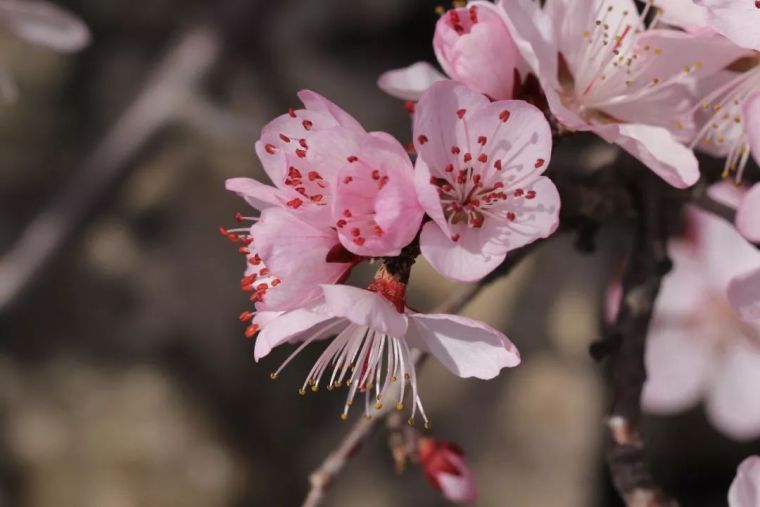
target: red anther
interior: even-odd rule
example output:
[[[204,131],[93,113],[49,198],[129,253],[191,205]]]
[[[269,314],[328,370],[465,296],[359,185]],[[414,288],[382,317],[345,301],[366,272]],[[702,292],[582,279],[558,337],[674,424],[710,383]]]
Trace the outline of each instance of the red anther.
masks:
[[[308,177],[310,181],[313,181],[318,179],[322,179],[321,175],[317,172],[315,171],[311,171],[308,173]]]
[[[308,145],[306,139],[303,139],[303,138],[299,140],[299,145],[306,149],[308,148]]]
[[[344,227],[347,223],[347,221],[343,219],[339,219],[336,223],[336,225],[339,229],[340,228]]]
[[[219,229],[218,229],[221,235],[226,237],[230,234],[223,226],[219,226]]]
[[[502,161],[499,159],[494,162],[494,168],[498,171],[502,170]]]
[[[298,209],[303,203],[303,201],[299,198],[294,198],[286,203],[287,206],[292,209]]]
[[[249,261],[250,264],[254,265],[258,265],[262,263],[262,260],[258,254],[255,254]]]
[[[488,159],[488,158],[487,154],[483,153],[478,157],[478,161],[479,161],[482,163],[486,163]]]
[[[452,164],[448,164],[444,169],[445,172],[449,173],[453,172],[454,168]]]
[[[460,24],[454,24],[453,27],[456,32],[461,35],[465,31],[464,27]]]
[[[458,146],[452,146],[451,151],[452,154],[457,155],[459,154],[461,150],[460,149]]]
[[[346,176],[343,181],[345,183],[343,184],[348,184],[352,182],[353,180],[354,179],[350,176]]]
[[[234,243],[240,242],[238,241],[240,240],[239,236],[233,233],[229,233],[227,236],[227,239]]]
[[[280,132],[279,136],[281,140],[287,143],[289,143],[290,142],[290,138],[287,136],[281,133]]]
[[[454,10],[450,10],[449,13],[450,19],[452,23],[459,23],[460,21],[460,19],[458,13]]]
[[[417,154],[416,153],[416,149],[413,143],[407,143],[405,146],[406,151],[411,155]]]
[[[354,155],[350,155],[347,157],[347,161],[350,163],[353,163],[357,161],[358,159],[358,157]]]
[[[375,169],[376,170],[373,170],[371,175],[372,179],[377,181],[378,180],[381,178],[381,174],[379,170]]]
[[[302,178],[302,174],[301,173],[296,167],[290,165],[288,175],[289,177],[294,179],[298,179]]]
[[[510,211],[506,214],[506,218],[510,221],[512,221],[512,222],[516,220],[516,216],[515,213]]]
[[[252,243],[253,243],[253,238],[249,237],[245,237],[247,238],[241,238],[241,243],[242,241],[243,245],[248,246]]]
[[[454,234],[451,236],[451,240],[455,242],[456,242],[460,239],[460,235],[458,234]]]
[[[381,236],[384,234],[384,230],[378,225],[374,225],[372,228],[372,230],[376,235]]]
[[[464,162],[468,162],[472,159],[472,155],[469,153],[465,153],[463,158]]]
[[[464,116],[466,112],[466,109],[460,109],[456,111],[456,113],[459,119],[462,119]]]
[[[355,237],[361,236],[360,235],[360,229],[358,228],[352,228],[350,231],[351,235]]]
[[[366,239],[362,237],[358,237],[354,239],[353,238],[353,242],[358,245],[361,246],[365,243]]]
[[[280,285],[282,283],[280,279],[273,279],[271,282],[272,287],[276,287]]]
[[[755,3],[755,7],[758,9],[760,9],[760,0],[756,0]]]
[[[249,301],[254,302],[254,303],[262,301],[263,297],[263,293],[259,292],[255,292],[249,297]]]
[[[408,100],[404,102],[404,108],[408,113],[413,114],[415,111],[415,103],[412,101]]]
[[[379,188],[383,188],[388,182],[389,181],[389,177],[387,176],[383,176],[380,180],[379,184]]]
[[[351,218],[352,217],[352,213],[351,212],[349,209],[345,209],[343,212],[343,216],[347,218]]]
[[[297,187],[295,190],[299,193],[304,196],[306,196],[306,191],[305,187]]]
[[[274,154],[275,152],[275,146],[271,144],[266,144],[265,147],[265,151],[269,154]]]
[[[503,110],[499,115],[499,119],[503,122],[507,122],[509,119],[511,115],[511,112],[507,110]]]
[[[438,185],[438,178],[434,176],[431,176],[430,179],[430,183],[434,185]]]
[[[259,275],[263,277],[265,277],[269,275],[270,273],[269,269],[265,267],[259,271]]]
[[[308,131],[309,130],[312,128],[313,124],[313,122],[309,120],[303,120],[302,125],[304,129]]]
[[[488,144],[487,143],[487,137],[485,136],[479,136],[478,139],[478,143],[482,145]]]
[[[503,188],[504,186],[505,185],[501,182],[496,182],[493,186],[494,189]]]
[[[245,311],[240,314],[239,319],[241,322],[245,322],[251,320],[254,316],[255,314],[249,311]]]
[[[259,292],[263,293],[267,292],[267,291],[269,287],[266,283],[263,283],[256,286],[256,291]]]
[[[288,115],[293,118],[297,117],[296,116],[294,109],[291,107],[289,108],[288,109]]]
[[[458,184],[463,184],[466,182],[467,176],[467,172],[463,170],[460,170],[456,180]]]
[[[514,191],[513,193],[514,197],[519,197],[523,196],[524,192],[525,191],[521,188],[519,188],[515,190]]]
[[[535,164],[535,168],[540,168],[545,164],[545,160],[540,158],[536,160]]]
[[[469,10],[470,19],[473,24],[478,23],[477,7],[475,6],[471,6]]]
[[[419,135],[418,138],[418,142],[421,144],[419,145],[424,145],[428,140],[427,136],[423,135]]]
[[[246,247],[240,247],[238,250],[239,253],[245,255],[246,255],[250,254],[250,250]]]
[[[260,328],[261,327],[255,324],[251,324],[246,328],[245,332],[245,336],[248,340],[249,339],[253,338],[255,334],[259,331]]]
[[[481,179],[481,175],[479,174],[474,174],[472,178],[473,180],[473,181],[476,185],[480,183]]]
[[[479,228],[482,227],[484,221],[484,217],[480,214],[478,214],[473,216],[470,220],[469,225],[470,225],[475,228]]]
[[[323,197],[323,195],[321,194],[315,194],[310,197],[311,201],[315,202],[319,202],[322,201]]]
[[[306,156],[306,151],[302,149],[296,149],[295,151],[296,155],[300,158],[305,158]]]
[[[534,199],[536,196],[536,192],[533,190],[529,190],[526,195],[526,199]]]

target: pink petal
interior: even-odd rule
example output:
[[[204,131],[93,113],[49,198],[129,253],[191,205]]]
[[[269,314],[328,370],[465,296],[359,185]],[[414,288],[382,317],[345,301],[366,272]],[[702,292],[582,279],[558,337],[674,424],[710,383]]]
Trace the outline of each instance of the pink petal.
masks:
[[[760,268],[736,277],[728,284],[728,297],[730,302],[742,320],[749,322],[756,322],[760,323]]]
[[[732,180],[724,179],[709,186],[707,190],[707,193],[709,197],[726,206],[734,208],[739,208],[747,193],[747,189],[742,186],[737,186]]]
[[[640,124],[620,124],[618,128],[618,134],[613,141],[638,159],[669,184],[677,188],[686,188],[696,183],[700,176],[697,159],[692,151],[677,141],[669,131],[664,128]]]
[[[679,27],[691,32],[702,30],[708,25],[708,13],[707,9],[694,3],[694,0],[667,0],[667,4],[664,6],[662,14],[660,18],[664,23]]]
[[[460,281],[477,281],[501,264],[506,257],[506,253],[492,254],[485,252],[482,247],[487,243],[487,239],[479,235],[477,231],[470,233],[471,229],[464,227],[460,229],[466,236],[458,241],[452,241],[451,236],[446,233],[434,222],[427,222],[423,226],[420,238],[421,253],[430,264],[440,273],[449,278]]]
[[[760,504],[760,456],[753,456],[746,459],[739,465],[736,476],[729,489],[728,498],[729,507],[758,507]]]
[[[750,147],[750,149],[756,162],[760,165],[760,91],[751,94],[745,101],[742,108],[742,120]]]
[[[456,154],[451,152],[454,147],[460,148],[460,154],[468,147],[469,139],[465,124],[459,117],[458,113],[470,111],[471,113],[491,103],[487,97],[453,81],[442,81],[432,84],[426,93],[421,97],[415,109],[414,122],[414,131],[415,147],[418,154],[430,166],[431,170],[442,169],[448,164],[457,162]]]
[[[667,327],[654,325],[648,338],[645,358],[648,377],[642,393],[642,404],[647,412],[666,415],[678,413],[696,405],[701,398],[708,381],[714,352],[711,339],[686,329],[668,329]]]
[[[296,308],[321,296],[320,284],[338,282],[353,265],[350,263],[341,263],[327,262],[327,255],[338,243],[337,234],[330,228],[321,229],[301,220],[292,214],[280,208],[270,208],[262,213],[261,219],[250,229],[255,240],[253,245],[273,277],[280,279],[281,283],[267,291],[260,309],[275,310],[286,310]]]
[[[286,199],[284,195],[276,188],[262,183],[256,180],[248,178],[239,177],[227,179],[225,183],[225,188],[230,191],[235,192],[253,207],[259,210],[263,210],[273,206],[282,206]]]
[[[292,311],[286,312],[271,320],[264,326],[256,339],[254,350],[254,357],[257,362],[270,353],[272,349],[282,344],[307,338],[315,332],[325,328],[336,320],[332,316],[306,309],[297,309]],[[330,330],[334,333],[335,331],[331,325]]]
[[[414,178],[414,185],[418,201],[428,215],[448,236],[452,235],[450,227],[444,215],[440,197],[435,186],[431,184],[431,179],[432,175],[429,166],[422,157],[418,157],[415,163]]]
[[[737,228],[742,235],[749,240],[755,243],[760,243],[760,184],[755,184],[752,188],[746,195],[741,205],[737,211],[736,224]]]
[[[760,436],[760,398],[757,387],[760,383],[760,352],[755,344],[739,341],[726,348],[711,383],[707,398],[706,408],[708,417],[719,430],[735,440],[747,441]]]
[[[455,503],[464,504],[474,503],[478,498],[475,480],[469,467],[464,458],[451,453],[448,459],[448,464],[457,470],[457,475],[443,472],[438,473],[435,478],[443,496],[450,501]]]
[[[398,338],[403,337],[406,333],[408,324],[406,316],[399,313],[391,303],[384,299],[376,293],[371,291],[343,285],[323,285],[322,289],[324,293],[326,310],[334,316],[344,318],[355,324],[368,327],[372,330]]]
[[[440,64],[450,77],[477,91],[484,93],[493,99],[510,99],[514,94],[516,71],[522,60],[519,52],[500,14],[491,2],[470,2],[466,7],[452,9],[438,19],[433,40],[433,46]]]
[[[343,168],[338,172],[333,212],[340,241],[347,250],[361,256],[374,257],[399,255],[402,248],[412,242],[419,230],[424,212],[418,202],[414,189],[413,168],[407,152],[400,143],[387,134],[374,133],[365,137],[351,162],[344,162]]]
[[[307,110],[318,112],[331,117],[339,126],[353,130],[360,134],[366,132],[356,119],[332,102],[320,95],[310,90],[303,90],[298,92],[298,96]]]
[[[444,75],[427,62],[417,62],[407,67],[385,72],[378,78],[378,87],[390,95],[405,100],[417,101],[426,90],[435,82],[447,79]]]
[[[71,13],[48,2],[36,0],[28,0],[23,2],[3,0],[0,4],[0,26],[28,42],[48,47],[55,50],[66,52],[77,51],[86,46],[90,40],[90,34],[86,25]]]
[[[504,334],[480,322],[460,316],[440,314],[412,314],[410,318],[410,335],[414,335],[413,340],[419,343],[453,373],[463,378],[472,377],[483,379],[489,379],[498,375],[502,368],[517,366],[520,362],[519,352]]]
[[[698,4],[708,9],[710,25],[737,44],[747,49],[760,50],[760,31],[758,27],[760,23],[760,8],[751,0],[697,0]]]

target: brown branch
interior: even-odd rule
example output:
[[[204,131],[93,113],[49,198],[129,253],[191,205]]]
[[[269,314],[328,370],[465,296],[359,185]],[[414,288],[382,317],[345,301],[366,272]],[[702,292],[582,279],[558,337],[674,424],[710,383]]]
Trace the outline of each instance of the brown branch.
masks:
[[[148,79],[142,91],[125,111],[82,165],[80,170],[55,199],[32,220],[9,251],[0,261],[0,313],[7,309],[41,272],[44,267],[63,247],[97,202],[102,198],[129,166],[129,161],[163,128],[178,116],[187,100],[192,96],[201,80],[206,76],[219,56],[220,44],[213,32],[207,26],[199,26],[186,31]]]
[[[736,209],[715,200],[708,195],[707,190],[707,186],[703,185],[698,185],[691,191],[691,203],[704,211],[708,212],[723,219],[732,224],[735,222],[736,216]]]
[[[338,445],[325,459],[322,463],[309,477],[310,489],[302,507],[318,507],[322,502],[326,492],[342,471],[347,463],[359,450],[361,446],[369,437],[376,426],[377,421],[395,413],[393,404],[385,404],[379,409],[372,409],[370,418],[364,417],[354,424]],[[460,312],[481,290],[498,277],[507,275],[527,254],[532,249],[527,247],[519,250],[510,255],[502,265],[493,274],[478,283],[465,286],[451,294],[448,299],[436,308],[433,312],[454,314]],[[426,356],[418,350],[412,350],[411,360],[415,366],[419,366]]]
[[[613,334],[615,345],[610,352],[611,379],[613,395],[612,406],[607,420],[608,432],[606,457],[614,485],[628,507],[668,507],[677,506],[676,502],[665,495],[655,483],[646,465],[644,446],[639,430],[641,412],[640,403],[642,388],[646,378],[644,358],[646,340],[655,302],[660,290],[662,278],[670,268],[670,262],[667,256],[667,219],[663,183],[647,172],[643,176],[639,196],[640,215],[638,228],[623,282],[623,296]]]

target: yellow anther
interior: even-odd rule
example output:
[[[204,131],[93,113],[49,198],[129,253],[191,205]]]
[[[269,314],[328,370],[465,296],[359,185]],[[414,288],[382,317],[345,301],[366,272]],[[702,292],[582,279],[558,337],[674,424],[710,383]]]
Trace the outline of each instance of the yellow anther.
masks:
[[[319,391],[319,387],[318,385],[314,385],[311,387],[311,391],[313,392],[317,392]]]
[[[442,16],[445,14],[446,10],[442,5],[439,5],[435,7],[435,13],[440,16]]]
[[[431,425],[430,421],[426,421],[425,420],[424,427],[426,430],[430,430],[432,427],[432,423]]]
[[[411,418],[408,418],[407,423],[411,426],[413,426],[415,422],[414,418],[413,417],[409,417]]]
[[[377,402],[374,407],[377,410],[381,410],[383,408],[383,404],[379,402]]]
[[[402,411],[404,408],[404,406],[402,402],[398,402],[395,407],[397,411]]]
[[[272,372],[271,374],[270,372],[270,379],[272,380],[276,380],[277,378],[277,374],[276,372]]]
[[[340,419],[344,421],[347,420],[348,416],[348,414],[344,412],[340,414]]]
[[[304,396],[306,393],[305,389],[301,388],[298,389],[298,394],[302,396]]]

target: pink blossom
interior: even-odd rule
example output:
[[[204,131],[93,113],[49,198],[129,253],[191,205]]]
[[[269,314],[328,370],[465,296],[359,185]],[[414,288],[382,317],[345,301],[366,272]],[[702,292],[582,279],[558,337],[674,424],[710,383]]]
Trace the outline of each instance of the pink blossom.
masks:
[[[474,477],[461,449],[455,444],[430,438],[420,438],[418,445],[419,459],[425,474],[431,484],[448,500],[455,503],[464,504],[474,503],[477,499],[477,492]]]
[[[557,227],[560,204],[558,192],[551,181],[542,175],[551,158],[552,136],[547,121],[538,109],[522,101],[490,101],[483,95],[451,80],[433,84],[418,102],[414,119],[414,141],[418,157],[415,170],[415,183],[420,202],[432,220],[423,226],[420,241],[422,254],[440,273],[457,280],[468,281],[480,279],[499,265],[510,251],[553,233]]]
[[[760,50],[760,31],[758,27],[760,23],[760,2],[753,0],[695,0],[697,4],[704,8],[707,12],[707,21],[709,26],[724,35],[738,45],[748,49]]]
[[[426,423],[427,419],[419,396],[415,367],[410,354],[411,347],[429,352],[453,373],[461,377],[494,378],[502,368],[516,366],[521,361],[517,349],[502,333],[480,322],[454,315],[417,313],[406,307],[402,296],[392,301],[381,295],[395,291],[371,291],[343,285],[322,285],[323,298],[305,307],[278,315],[263,328],[256,341],[254,356],[257,361],[268,354],[274,347],[287,342],[303,342],[271,376],[275,379],[286,365],[301,351],[313,342],[333,336],[305,379],[300,392],[304,395],[308,388],[316,392],[323,384],[330,390],[344,385],[349,389],[342,416],[344,420],[357,392],[365,394],[365,415],[371,415],[371,406],[379,407],[391,396],[397,408],[402,411],[406,384],[411,385],[412,419],[418,410]],[[397,397],[390,394],[401,379]],[[403,294],[403,286],[395,294]]]
[[[564,127],[570,130],[590,131],[628,151],[671,185],[681,188],[694,184],[699,178],[698,164],[693,152],[678,141],[692,128],[691,93],[687,85],[694,76],[708,75],[724,66],[725,46],[716,37],[694,35],[672,30],[651,30],[644,21],[650,13],[651,2],[640,15],[634,0],[558,0],[547,3],[545,9],[530,0],[503,0],[499,4],[506,14],[507,24],[523,56],[540,80],[551,110]],[[682,129],[677,135],[672,131],[677,123]]]
[[[733,227],[717,217],[695,210],[689,210],[689,239],[672,241],[669,248],[675,270],[664,279],[662,291],[657,301],[646,353],[648,379],[644,387],[642,402],[647,411],[657,414],[672,414],[693,407],[703,398],[709,420],[722,432],[739,441],[760,436],[760,399],[756,394],[756,387],[760,381],[760,322],[743,321],[729,303],[726,293],[732,280],[760,267],[760,252],[740,236]]]
[[[755,184],[746,195],[743,200],[737,211],[736,225],[739,231],[749,240],[755,243],[760,243],[760,184]]]
[[[442,15],[437,23],[433,40],[433,45],[439,65],[449,77],[497,100],[514,98],[515,87],[519,86],[520,72],[523,63],[519,52],[508,31],[500,12],[491,1],[473,1],[467,7],[453,8]],[[378,82],[381,89],[394,96],[407,100],[418,100],[424,91],[434,82],[446,78],[426,62],[418,62],[409,67],[383,73]]]
[[[753,456],[744,460],[738,467],[736,476],[730,487],[728,495],[728,501],[729,507],[756,507],[760,506],[760,456]]]

